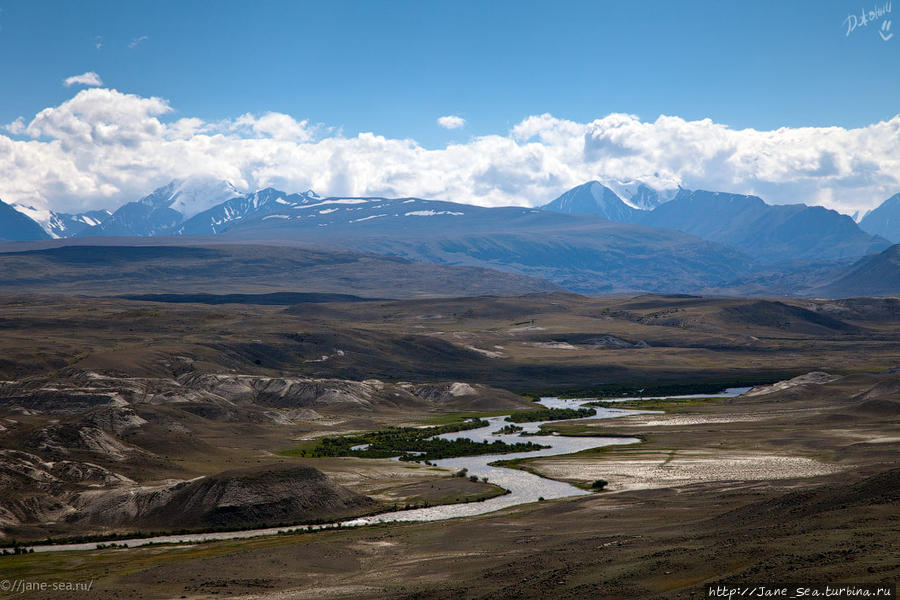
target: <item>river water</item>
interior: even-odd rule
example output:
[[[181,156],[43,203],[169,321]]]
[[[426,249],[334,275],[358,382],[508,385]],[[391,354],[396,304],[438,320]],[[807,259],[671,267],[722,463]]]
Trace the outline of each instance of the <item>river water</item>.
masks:
[[[487,477],[488,481],[509,490],[508,494],[483,501],[395,511],[340,522],[341,526],[352,527],[394,522],[433,521],[484,514],[524,503],[576,496],[592,493],[563,482],[548,479],[521,470],[489,466],[494,461],[568,454],[599,447],[640,442],[638,438],[604,437],[574,437],[547,435],[521,437],[517,434],[498,434],[492,433],[509,424],[500,416],[486,419],[490,425],[478,429],[444,434],[438,437],[448,439],[467,438],[478,442],[499,440],[509,443],[529,441],[549,447],[529,452],[461,457],[432,461],[438,466],[457,471],[466,468],[470,476]],[[158,536],[150,538],[119,540],[115,542],[133,547],[157,543],[193,543],[213,540],[246,538],[276,534],[283,531],[306,530],[305,526],[295,528],[283,527],[237,531]],[[563,399],[548,396],[538,402],[547,408],[577,408],[593,399]],[[96,549],[97,542],[88,543],[33,546],[35,552],[46,552]],[[597,407],[597,414],[586,419],[608,418],[654,412]],[[743,393],[750,388],[731,388],[714,395],[733,397]],[[541,425],[551,421],[519,424],[527,432],[538,432]],[[677,396],[677,398],[710,397],[710,394]],[[638,398],[615,398],[611,402],[631,400]],[[339,523],[311,527],[317,529],[333,526]]]

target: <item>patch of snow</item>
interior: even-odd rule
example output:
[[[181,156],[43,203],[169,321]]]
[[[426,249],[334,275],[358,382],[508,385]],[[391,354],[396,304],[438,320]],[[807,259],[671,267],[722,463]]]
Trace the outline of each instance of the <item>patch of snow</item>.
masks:
[[[321,206],[338,204],[341,205],[365,204],[371,201],[367,199],[330,199],[324,201],[300,206],[296,207],[306,209]]]
[[[423,210],[418,211],[413,211],[405,213],[405,216],[428,216],[445,215],[449,215],[460,216],[466,214],[462,212],[446,211]]]
[[[53,238],[60,237],[54,233],[51,228],[51,223],[58,219],[55,213],[47,208],[37,207],[33,205],[26,205],[13,202],[10,206],[14,209],[30,218],[36,222]]]
[[[387,216],[387,214],[379,214],[377,215],[372,215],[365,217],[357,219],[352,220],[349,222],[353,223],[360,222],[382,217]]]

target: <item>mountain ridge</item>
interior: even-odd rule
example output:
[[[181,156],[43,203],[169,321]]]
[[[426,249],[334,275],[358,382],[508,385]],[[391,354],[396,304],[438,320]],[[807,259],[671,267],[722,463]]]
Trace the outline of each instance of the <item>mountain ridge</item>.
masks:
[[[176,179],[165,185],[157,188],[147,195],[136,201],[127,203],[121,206],[102,222],[78,232],[75,237],[116,235],[121,236],[154,236],[174,233],[185,220],[241,194],[233,185],[226,181],[200,177],[194,177],[183,179]]]
[[[837,259],[863,255],[883,250],[890,245],[889,241],[863,232],[850,217],[819,206],[795,205],[769,205],[756,196],[699,190],[681,190],[674,199],[653,210],[639,215],[638,222],[644,225],[675,229],[732,247],[766,263],[772,263],[803,259]]]
[[[868,213],[860,220],[859,224],[860,228],[872,235],[879,235],[889,240],[894,243],[900,242],[900,192],[890,197],[877,207]]]

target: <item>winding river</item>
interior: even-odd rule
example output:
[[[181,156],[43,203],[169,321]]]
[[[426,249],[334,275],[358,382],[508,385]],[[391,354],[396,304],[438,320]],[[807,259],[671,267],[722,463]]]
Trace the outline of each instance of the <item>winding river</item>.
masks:
[[[522,438],[517,434],[493,434],[507,423],[501,416],[488,418],[489,425],[478,429],[450,433],[439,436],[446,439],[467,438],[478,442],[499,440],[512,443],[528,440],[548,447],[540,450],[528,452],[460,457],[433,461],[438,466],[456,471],[466,468],[471,476],[487,477],[488,481],[509,490],[508,494],[483,501],[388,512],[339,522],[341,526],[352,527],[394,522],[433,521],[484,514],[524,503],[576,496],[592,493],[566,483],[545,478],[521,470],[490,466],[494,461],[568,454],[598,447],[639,442],[638,438],[586,437],[572,437],[553,435],[539,435]],[[187,534],[116,540],[115,544],[126,544],[130,547],[164,543],[192,543],[215,540],[248,538],[275,534],[288,531],[306,531],[306,526],[255,529],[239,531]],[[37,545],[32,548],[36,552],[91,550],[96,548],[97,542],[50,545]],[[563,399],[550,397],[541,399],[539,403],[548,408],[577,408],[593,399]],[[655,412],[609,408],[596,408],[597,414],[583,419],[613,418],[621,416]],[[732,397],[742,394],[750,388],[731,388],[714,395]],[[538,432],[541,425],[551,421],[518,424],[528,433]],[[679,398],[709,397],[710,394],[675,396]],[[327,525],[312,526],[313,530],[336,526],[338,522]],[[632,400],[638,398],[616,398],[610,402]]]

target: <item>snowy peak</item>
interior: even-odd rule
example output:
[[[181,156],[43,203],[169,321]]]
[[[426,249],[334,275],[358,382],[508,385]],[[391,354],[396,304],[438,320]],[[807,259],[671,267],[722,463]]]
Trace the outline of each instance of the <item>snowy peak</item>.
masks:
[[[308,205],[320,199],[313,191],[308,191],[301,194],[287,194],[282,191],[269,187],[249,194],[236,196],[203,211],[186,220],[178,229],[176,233],[183,235],[197,235],[221,233],[236,223],[258,215],[273,213],[285,208],[294,208]]]
[[[38,222],[17,208],[0,200],[0,240],[7,241],[28,241],[46,239],[51,237]]]
[[[184,179],[177,179],[157,189],[137,202],[157,208],[166,207],[179,213],[187,220],[195,215],[234,197],[242,195],[230,182],[202,176],[195,176]]]
[[[613,190],[624,202],[633,208],[641,210],[651,210],[673,199],[681,188],[676,187],[661,189],[636,180],[617,180],[606,182],[606,186]]]
[[[545,210],[570,214],[588,214],[597,215],[612,221],[626,223],[633,222],[638,211],[624,202],[614,191],[597,181],[592,181],[571,189],[541,208]]]
[[[174,191],[170,208],[179,212],[187,219],[227,200],[242,195],[229,181],[212,181],[195,178],[181,180]]]
[[[98,226],[107,220],[112,214],[109,210],[103,209],[77,213],[77,214],[53,212],[50,220],[44,226],[47,231],[54,237],[59,238],[73,237],[89,228]]]
[[[52,232],[52,225],[57,214],[50,210],[33,204],[14,203],[10,205],[13,209],[29,218],[31,220],[37,223],[47,232],[50,237],[59,237]]]
[[[108,218],[98,225],[90,227],[76,234],[80,236],[148,236],[172,234],[189,218],[240,195],[233,185],[229,182],[208,177],[197,176],[172,181],[137,201],[124,204]]]
[[[40,208],[30,204],[17,203],[12,205],[14,209],[38,223],[51,238],[62,238],[71,237],[90,227],[98,225],[111,215],[110,211],[103,209],[74,214],[70,213],[59,213],[51,210]]]

